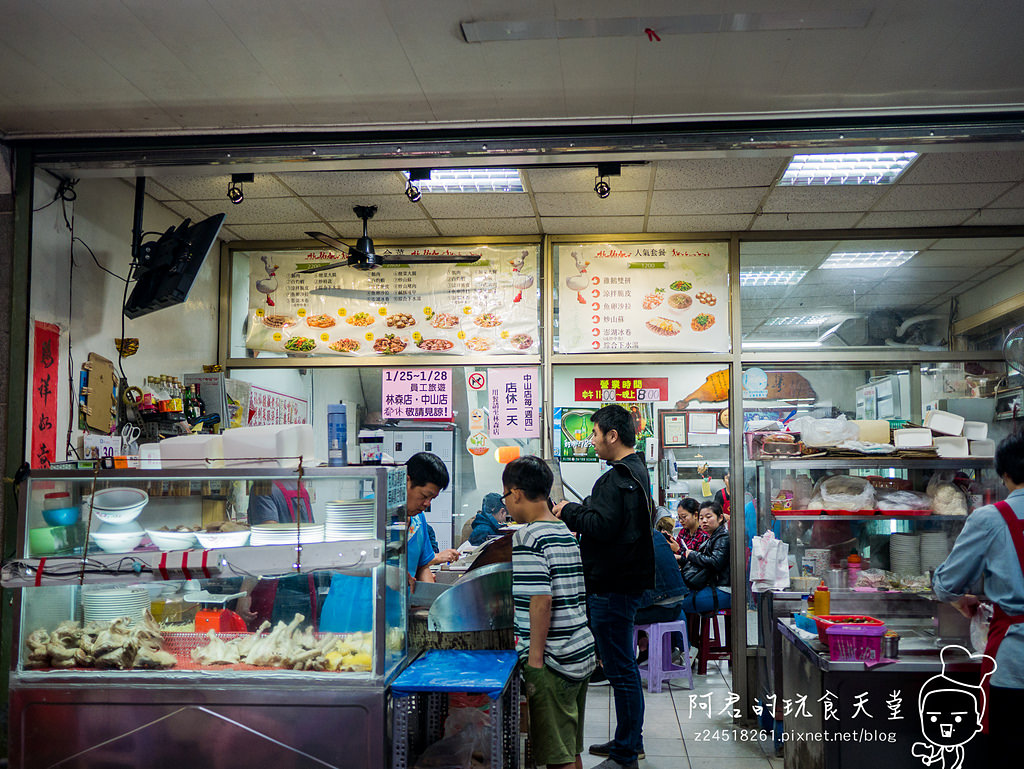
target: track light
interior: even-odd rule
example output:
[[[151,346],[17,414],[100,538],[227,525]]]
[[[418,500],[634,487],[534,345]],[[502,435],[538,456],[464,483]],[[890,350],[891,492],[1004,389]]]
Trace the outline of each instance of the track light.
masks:
[[[611,188],[609,182],[607,181],[607,177],[598,177],[594,186],[594,191],[600,199],[605,199],[609,197],[611,193]]]
[[[227,197],[233,204],[237,205],[243,202],[244,196],[242,185],[244,183],[252,183],[254,180],[254,174],[250,173],[242,173],[238,174],[232,174],[227,193]]]
[[[411,180],[407,182],[405,193],[410,202],[415,203],[419,202],[422,198],[422,194],[418,186],[413,185]]]
[[[597,166],[597,177],[594,189],[595,192],[600,199],[606,199],[611,193],[611,188],[607,177],[614,176],[619,176],[621,173],[621,163],[599,163]]]

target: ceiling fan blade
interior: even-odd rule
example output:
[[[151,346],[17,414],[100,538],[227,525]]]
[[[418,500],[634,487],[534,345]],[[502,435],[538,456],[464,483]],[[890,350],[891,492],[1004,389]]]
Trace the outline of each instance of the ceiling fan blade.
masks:
[[[340,261],[332,263],[295,271],[298,274],[305,274],[316,273],[328,270],[339,268],[347,265],[347,261]]]
[[[384,263],[415,264],[453,264],[457,263],[464,264],[474,263],[480,260],[481,255],[453,255],[442,257],[444,258],[425,255],[420,256],[398,255],[386,255],[388,256],[377,255]]]
[[[346,253],[349,251],[350,246],[331,236],[321,232],[307,231],[306,234],[310,237],[328,246],[333,249]]]

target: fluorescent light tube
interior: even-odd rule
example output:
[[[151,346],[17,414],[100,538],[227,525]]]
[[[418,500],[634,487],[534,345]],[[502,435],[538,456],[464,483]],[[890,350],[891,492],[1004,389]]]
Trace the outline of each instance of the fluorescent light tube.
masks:
[[[481,169],[435,169],[430,171],[430,179],[419,180],[413,183],[423,192],[439,193],[524,192],[518,169],[483,168]],[[403,172],[408,180],[409,172]]]
[[[807,274],[807,270],[785,269],[765,269],[759,270],[740,271],[740,286],[768,286],[795,285]]]
[[[778,184],[780,186],[853,185],[892,184],[918,156],[916,152],[898,152],[894,153],[862,153],[803,155],[795,155]]]
[[[919,252],[915,251],[904,251],[899,251],[845,252],[837,252],[832,254],[820,265],[820,269],[853,269],[876,268],[890,268],[902,265]]]

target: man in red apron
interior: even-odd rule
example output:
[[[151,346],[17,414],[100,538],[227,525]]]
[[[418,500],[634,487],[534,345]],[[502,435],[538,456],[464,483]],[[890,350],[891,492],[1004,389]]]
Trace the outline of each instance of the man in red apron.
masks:
[[[985,679],[985,719],[990,742],[988,767],[1020,766],[1019,741],[1017,737],[1020,716],[1024,711],[1024,434],[1015,434],[1000,442],[995,455],[995,469],[1010,493],[1005,501],[980,508],[970,515],[949,556],[933,575],[933,590],[940,599],[951,603],[968,618],[976,612],[980,600],[970,592],[983,577],[985,597],[995,605],[985,653],[996,660],[997,666],[991,677]]]

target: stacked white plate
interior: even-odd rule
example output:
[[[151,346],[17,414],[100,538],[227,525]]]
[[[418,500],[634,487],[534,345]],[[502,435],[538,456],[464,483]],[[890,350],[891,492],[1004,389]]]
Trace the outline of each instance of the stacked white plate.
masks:
[[[920,537],[920,548],[921,566],[923,571],[933,572],[943,563],[950,553],[949,541],[945,532],[938,531],[936,532],[921,532]]]
[[[130,616],[134,622],[141,621],[146,610],[150,608],[151,602],[149,592],[142,588],[117,588],[92,590],[82,593],[83,621],[110,622],[124,616]]]
[[[266,523],[251,526],[250,546],[293,544],[297,542],[303,544],[320,542],[324,541],[325,531],[325,524],[308,524],[304,523],[299,526],[293,523]]]
[[[375,499],[367,499],[330,501],[326,503],[326,516],[324,532],[327,541],[331,541],[370,538],[376,536],[376,514]]]
[[[920,540],[917,534],[903,533],[895,533],[890,536],[890,567],[893,572],[906,575],[918,575],[922,573],[922,564],[920,544]]]

